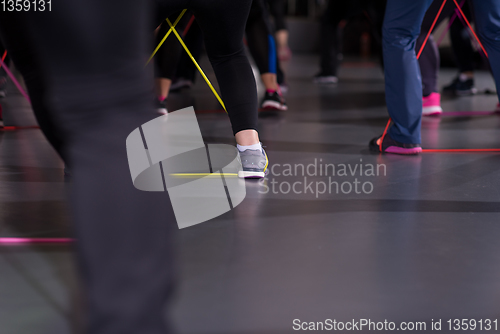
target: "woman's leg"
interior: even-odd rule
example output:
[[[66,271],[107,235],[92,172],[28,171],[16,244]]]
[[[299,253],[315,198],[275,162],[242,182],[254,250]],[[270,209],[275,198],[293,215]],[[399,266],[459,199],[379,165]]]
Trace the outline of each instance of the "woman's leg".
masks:
[[[400,143],[417,144],[421,142],[420,132],[422,112],[422,86],[419,68],[415,52],[416,41],[420,33],[421,24],[426,11],[431,4],[433,0],[388,0],[383,29],[383,48],[385,71],[386,99],[388,110],[394,125],[389,129],[389,136]]]
[[[495,82],[498,94],[500,100],[500,2],[497,0],[474,0],[473,2],[476,19],[475,23],[477,27],[479,37],[488,54],[488,56]]]
[[[214,69],[221,92],[221,96],[225,104],[235,136],[239,131],[250,130],[249,133],[256,133],[257,127],[257,113],[258,109],[256,85],[252,70],[244,49],[243,39],[246,21],[249,13],[252,0],[216,0],[212,1],[200,0],[192,0],[191,4],[196,18],[202,30],[208,55]],[[252,142],[258,143],[258,136],[248,136],[253,138]]]

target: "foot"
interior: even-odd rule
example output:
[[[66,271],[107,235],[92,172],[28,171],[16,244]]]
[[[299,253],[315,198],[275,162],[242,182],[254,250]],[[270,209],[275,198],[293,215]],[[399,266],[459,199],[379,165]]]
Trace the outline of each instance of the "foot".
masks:
[[[292,53],[289,47],[287,46],[283,46],[285,47],[279,47],[278,50],[278,59],[281,61],[289,61],[291,58],[292,57]]]
[[[268,160],[267,155],[263,148],[254,150],[248,149],[243,151],[239,151],[241,161],[243,170],[238,173],[239,178],[264,178],[266,174],[268,165]]]
[[[173,81],[170,87],[170,91],[173,92],[178,91],[185,88],[190,88],[193,86],[193,82],[191,80],[184,78],[181,77],[174,81]]]
[[[410,144],[400,143],[394,140],[387,134],[386,134],[383,140],[382,145],[380,145],[382,140],[382,136],[372,139],[369,144],[370,151],[381,153],[389,153],[403,155],[416,155],[422,152],[422,148],[421,148],[420,144]]]
[[[335,75],[323,73],[319,73],[313,78],[313,82],[317,84],[334,84],[338,83],[338,79]]]
[[[438,93],[432,93],[428,96],[423,98],[423,104],[422,115],[425,116],[433,116],[441,114],[443,111],[440,104],[441,104],[441,95]]]
[[[270,110],[279,110],[283,111],[288,109],[285,100],[279,93],[275,91],[276,92],[270,93],[271,92],[266,92],[261,104],[261,108],[263,109]]]
[[[166,100],[160,101],[159,99],[155,99],[155,107],[158,113],[164,115],[168,113],[167,107],[166,106]]]
[[[467,76],[467,75],[461,74],[452,81],[452,82],[443,88],[443,92],[446,92],[454,94],[458,96],[467,96],[476,94],[477,90],[474,85],[474,79]]]

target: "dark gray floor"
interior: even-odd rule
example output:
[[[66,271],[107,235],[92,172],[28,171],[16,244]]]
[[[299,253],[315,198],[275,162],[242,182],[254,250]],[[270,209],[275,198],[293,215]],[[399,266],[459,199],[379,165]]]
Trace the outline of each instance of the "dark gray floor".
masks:
[[[317,57],[296,55],[288,67],[289,111],[261,118],[261,138],[268,151],[272,172],[265,182],[247,181],[247,199],[233,211],[211,221],[177,232],[180,280],[172,317],[180,333],[293,333],[293,320],[310,321],[368,319],[375,321],[426,321],[429,333],[431,320],[443,319],[443,334],[449,319],[500,319],[500,204],[500,154],[424,154],[418,157],[382,156],[368,152],[367,142],[381,132],[387,120],[381,71],[371,63],[345,63],[341,71],[339,86],[328,87],[313,85],[310,80],[316,71]],[[36,246],[0,248],[0,334],[46,333],[76,333],[78,293],[71,250],[67,247]],[[64,201],[65,184],[62,178],[62,165],[38,130],[0,131],[0,236],[21,236],[60,237],[71,235]],[[427,118],[423,123],[423,148],[500,148],[500,116]],[[192,90],[172,95],[169,105],[171,110],[193,105],[197,111],[220,109],[204,82],[199,81]],[[207,142],[234,143],[227,116],[222,113],[208,113],[198,115],[203,134]],[[444,111],[492,111],[497,103],[496,96],[478,95],[456,99],[446,98],[443,102]],[[319,165],[334,164],[338,171],[335,175],[308,175],[307,166],[315,162]],[[8,101],[18,112],[17,125],[33,125],[19,99]],[[481,90],[495,87],[488,73],[478,73],[477,87]],[[307,171],[284,175],[286,164],[303,164]],[[345,187],[317,194],[328,182],[337,182]],[[356,182],[372,192],[345,194]],[[378,176],[365,175],[368,165],[380,166]],[[441,73],[441,85],[449,81],[455,72],[448,70]],[[349,176],[337,175],[344,163]],[[288,189],[295,183],[298,194]],[[365,168],[362,176],[359,172],[360,163]],[[304,183],[311,185],[304,194]]]

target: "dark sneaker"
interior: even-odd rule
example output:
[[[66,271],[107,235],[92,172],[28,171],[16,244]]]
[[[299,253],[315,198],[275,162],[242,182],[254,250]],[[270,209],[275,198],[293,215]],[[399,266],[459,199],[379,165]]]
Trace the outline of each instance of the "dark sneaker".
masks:
[[[181,77],[173,81],[170,87],[170,91],[172,92],[176,92],[181,90],[182,89],[186,88],[190,88],[193,86],[193,82],[191,80],[184,78]]]
[[[467,96],[476,94],[477,90],[474,85],[474,79],[471,79],[464,75],[460,75],[454,79],[451,83],[443,88],[443,92],[451,93],[460,96]]]
[[[285,101],[283,97],[278,94],[278,92],[271,93],[267,92],[266,92],[264,97],[262,101],[261,107],[262,109],[271,110],[287,110],[288,108]]]
[[[370,151],[381,153],[379,152],[385,153],[389,153],[403,155],[415,155],[421,153],[422,149],[420,144],[410,144],[400,143],[394,140],[393,140],[387,133],[383,139],[382,145],[380,145],[381,139],[382,141],[382,136],[372,139],[369,144]]]
[[[317,84],[334,84],[338,83],[338,79],[337,76],[329,74],[322,73],[318,73],[313,79],[313,82]]]
[[[156,98],[155,101],[155,107],[158,113],[164,115],[168,113],[166,106],[166,100],[160,101],[160,100]]]
[[[243,169],[243,170],[238,173],[239,178],[264,178],[266,174],[268,165],[268,160],[267,155],[263,148],[255,150],[251,150],[239,151],[239,153]]]
[[[4,77],[0,77],[0,98],[2,98],[6,96],[6,89],[7,79]]]

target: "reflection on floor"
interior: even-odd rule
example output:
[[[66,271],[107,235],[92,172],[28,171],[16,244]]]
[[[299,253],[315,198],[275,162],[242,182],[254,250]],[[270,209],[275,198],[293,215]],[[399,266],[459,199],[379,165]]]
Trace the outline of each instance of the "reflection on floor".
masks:
[[[288,111],[260,117],[260,133],[270,159],[271,172],[264,182],[248,181],[246,200],[233,211],[206,223],[177,232],[180,280],[172,317],[180,333],[290,333],[295,319],[310,321],[368,319],[375,321],[427,321],[443,319],[443,333],[447,333],[446,320],[458,318],[495,319],[500,316],[500,224],[500,154],[432,154],[410,157],[371,154],[367,148],[368,140],[382,132],[388,117],[385,106],[383,77],[380,69],[370,63],[348,63],[342,68],[338,86],[317,86],[310,81],[317,68],[317,57],[296,55],[288,67]],[[80,299],[71,248],[67,246],[32,246],[28,247],[0,247],[0,333],[13,334],[36,333],[77,333]],[[63,237],[71,235],[65,195],[62,164],[37,129],[0,132],[0,236]],[[432,117],[423,120],[423,148],[500,148],[500,115]],[[221,108],[205,84],[199,79],[193,90],[172,94],[168,110],[194,105],[205,140],[212,143],[235,143],[225,113],[210,112]],[[443,97],[443,108],[446,112],[467,111],[493,111],[498,101],[496,96],[483,94],[472,97]],[[34,125],[34,120],[22,98],[11,91],[10,97],[0,102],[15,112],[7,121],[19,125]],[[478,73],[477,84],[480,91],[495,88],[489,73]],[[452,79],[455,71],[445,70],[441,72],[440,87]]]

